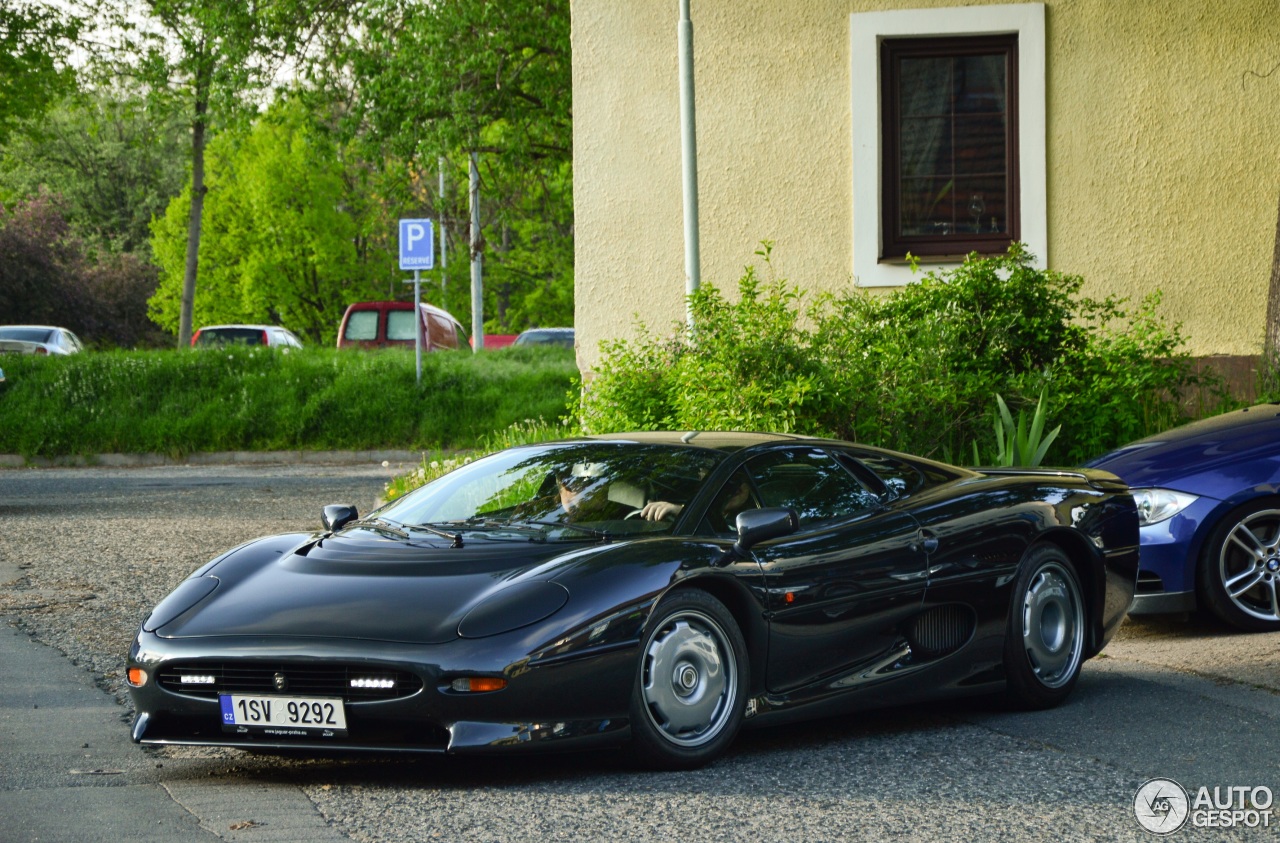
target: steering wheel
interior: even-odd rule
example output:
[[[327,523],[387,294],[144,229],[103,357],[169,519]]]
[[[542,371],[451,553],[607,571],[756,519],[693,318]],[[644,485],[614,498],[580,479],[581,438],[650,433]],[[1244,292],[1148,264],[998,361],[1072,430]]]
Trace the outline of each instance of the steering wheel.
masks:
[[[642,508],[638,508],[624,516],[623,520],[628,520],[640,516],[642,512]]]

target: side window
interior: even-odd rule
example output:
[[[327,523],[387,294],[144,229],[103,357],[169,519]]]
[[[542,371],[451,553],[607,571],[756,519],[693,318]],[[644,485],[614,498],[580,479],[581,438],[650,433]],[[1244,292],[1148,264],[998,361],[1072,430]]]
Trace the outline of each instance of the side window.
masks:
[[[761,506],[759,499],[746,472],[739,468],[725,484],[709,506],[700,529],[704,532],[712,532],[723,535],[733,535],[736,531],[736,518],[739,513],[751,509],[755,509]]]
[[[350,314],[347,323],[344,338],[353,341],[371,341],[377,339],[378,321],[378,311],[357,311]]]
[[[411,310],[389,310],[387,314],[386,339],[390,341],[415,341],[415,313]]]
[[[892,498],[896,498],[911,494],[924,488],[955,480],[955,475],[948,474],[928,464],[917,465],[890,455],[870,452],[860,452],[855,455],[841,453],[840,457],[842,461],[847,461],[851,470],[857,475],[868,470],[883,483]]]
[[[432,348],[455,348],[457,344],[453,329],[447,320],[434,314],[429,314],[430,323],[431,343]]]
[[[894,498],[913,493],[923,485],[923,478],[918,470],[909,464],[886,456],[863,454],[860,460],[863,464],[879,477]]]
[[[851,473],[825,452],[810,448],[797,448],[774,452],[754,459],[747,466],[763,507],[788,507],[797,511],[802,526],[846,518],[877,506],[880,499],[857,481]]]

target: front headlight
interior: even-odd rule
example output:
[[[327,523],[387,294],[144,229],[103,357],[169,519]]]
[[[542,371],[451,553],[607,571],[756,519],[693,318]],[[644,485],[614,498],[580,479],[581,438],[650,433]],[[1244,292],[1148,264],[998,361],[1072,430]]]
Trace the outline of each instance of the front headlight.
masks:
[[[153,632],[171,622],[204,599],[218,586],[219,580],[213,576],[192,577],[179,584],[161,603],[157,605],[143,625],[143,631]]]
[[[1148,489],[1135,489],[1131,490],[1136,503],[1140,527],[1156,524],[1171,518],[1198,500],[1198,496],[1167,489],[1152,488]]]
[[[558,583],[543,581],[528,581],[509,586],[485,598],[464,616],[458,627],[458,635],[463,638],[481,638],[496,635],[536,623],[553,615],[567,603],[569,596],[567,589]]]

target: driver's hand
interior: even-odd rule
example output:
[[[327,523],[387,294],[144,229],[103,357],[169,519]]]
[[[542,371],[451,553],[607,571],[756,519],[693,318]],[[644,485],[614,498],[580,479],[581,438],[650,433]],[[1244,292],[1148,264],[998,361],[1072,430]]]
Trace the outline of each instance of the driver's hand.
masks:
[[[676,504],[664,501],[650,501],[641,510],[641,517],[646,520],[655,521],[662,520],[668,518],[673,518],[683,510],[683,505]]]

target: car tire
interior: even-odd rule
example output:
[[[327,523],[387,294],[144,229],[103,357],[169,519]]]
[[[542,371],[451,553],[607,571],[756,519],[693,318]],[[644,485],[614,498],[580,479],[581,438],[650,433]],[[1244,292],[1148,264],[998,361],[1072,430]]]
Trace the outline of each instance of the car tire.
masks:
[[[1270,498],[1252,502],[1230,512],[1216,525],[1205,544],[1197,569],[1197,580],[1203,604],[1213,615],[1230,625],[1246,631],[1280,631],[1280,500]]]
[[[629,748],[633,762],[646,769],[685,770],[703,766],[721,754],[732,742],[742,723],[750,677],[744,637],[732,615],[719,600],[699,590],[680,590],[660,600],[644,629],[630,707],[632,740]]]
[[[1087,627],[1085,605],[1079,579],[1065,553],[1053,545],[1042,545],[1031,550],[1023,560],[1011,599],[1004,658],[1008,698],[1019,708],[1042,709],[1056,706],[1068,697],[1078,679],[1083,659]]]

